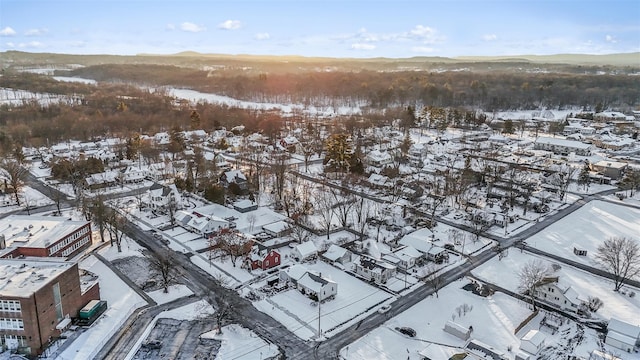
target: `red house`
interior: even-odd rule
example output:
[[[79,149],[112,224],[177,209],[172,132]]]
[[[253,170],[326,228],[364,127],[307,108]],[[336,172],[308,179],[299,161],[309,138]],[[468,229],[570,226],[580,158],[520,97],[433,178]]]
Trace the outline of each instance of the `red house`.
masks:
[[[255,246],[247,257],[244,264],[246,268],[251,270],[260,269],[265,270],[280,265],[281,261],[281,256],[277,251],[268,249],[263,247]]]

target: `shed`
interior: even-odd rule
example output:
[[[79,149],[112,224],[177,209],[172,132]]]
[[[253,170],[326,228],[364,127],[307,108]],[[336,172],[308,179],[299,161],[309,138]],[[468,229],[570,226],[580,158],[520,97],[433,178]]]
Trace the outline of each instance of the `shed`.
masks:
[[[541,350],[544,345],[545,335],[541,332],[537,330],[532,329],[525,334],[521,339],[520,350],[524,351],[530,354],[535,355]]]
[[[612,318],[607,327],[607,335],[604,343],[627,352],[633,352],[636,345],[640,345],[640,326],[630,324],[614,318]]]
[[[351,261],[351,252],[347,249],[346,249],[334,244],[332,244],[328,249],[322,256],[324,258],[333,263],[338,263],[343,264],[347,263]]]
[[[446,321],[445,325],[443,330],[448,333],[457,337],[460,339],[464,340],[468,340],[470,336],[471,332],[471,329],[463,326],[452,321]]]

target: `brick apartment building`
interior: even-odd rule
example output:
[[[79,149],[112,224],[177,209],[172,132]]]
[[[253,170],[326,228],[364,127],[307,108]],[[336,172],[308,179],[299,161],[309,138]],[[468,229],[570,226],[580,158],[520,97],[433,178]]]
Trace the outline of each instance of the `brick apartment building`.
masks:
[[[73,221],[58,217],[41,216],[12,215],[0,220],[0,258],[16,258],[22,256],[51,257],[62,257],[71,258],[91,246],[91,232],[90,221]]]
[[[100,290],[97,276],[83,275],[82,282],[77,263],[68,262],[58,258],[31,258],[17,259],[0,259],[0,343],[2,350],[7,349],[30,356],[37,356],[71,324],[71,318],[77,317],[80,309],[89,301],[100,297]]]

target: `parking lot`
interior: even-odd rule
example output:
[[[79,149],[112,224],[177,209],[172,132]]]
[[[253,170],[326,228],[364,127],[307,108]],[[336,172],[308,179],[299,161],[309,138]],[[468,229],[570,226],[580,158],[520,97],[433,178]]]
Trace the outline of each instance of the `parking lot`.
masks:
[[[215,359],[221,345],[220,341],[212,339],[200,339],[199,335],[212,330],[215,322],[199,320],[190,321],[170,319],[159,319],[151,332],[135,355],[133,359],[147,359],[151,360],[160,359],[189,360],[211,360]]]

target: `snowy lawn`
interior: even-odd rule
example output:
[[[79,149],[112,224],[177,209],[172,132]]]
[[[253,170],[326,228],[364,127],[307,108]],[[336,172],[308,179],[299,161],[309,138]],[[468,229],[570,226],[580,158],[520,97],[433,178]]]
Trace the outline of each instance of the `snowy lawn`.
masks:
[[[304,265],[309,270],[321,273],[323,277],[330,279],[337,283],[337,294],[335,299],[324,302],[319,309],[315,302],[295,289],[291,289],[280,293],[270,298],[255,302],[254,306],[259,310],[269,315],[280,322],[299,337],[306,340],[310,339],[316,335],[318,323],[318,309],[321,313],[321,328],[324,335],[330,337],[332,333],[340,331],[342,327],[352,324],[361,316],[377,305],[392,297],[392,295],[353,277],[321,261],[314,263],[305,263]]]
[[[516,349],[519,345],[519,339],[514,333],[515,328],[531,313],[525,304],[500,293],[487,298],[483,298],[460,288],[468,282],[458,281],[439,291],[439,297],[431,296],[427,298],[350,345],[342,349],[340,353],[345,359],[358,360],[422,359],[417,353],[429,346],[431,342],[446,345],[453,349],[465,346],[465,341],[443,331],[446,322],[452,320],[465,328],[473,326],[472,337],[506,353],[509,345]],[[417,333],[415,338],[408,337],[395,330],[396,327],[412,327]],[[465,303],[472,309],[459,317],[456,309]],[[453,353],[463,352],[459,350]]]
[[[102,256],[111,261],[132,256],[136,256],[141,257],[143,256],[140,250],[145,249],[137,243],[131,239],[125,236],[121,244],[121,252],[118,253],[117,246],[106,245],[98,251]],[[108,241],[108,234],[106,237],[106,241]],[[99,240],[99,235],[97,237]]]
[[[553,276],[558,276],[561,282],[570,286],[577,292],[579,299],[586,300],[590,296],[595,296],[601,299],[604,304],[593,316],[608,320],[612,317],[620,319],[629,319],[640,313],[640,296],[631,297],[623,294],[633,292],[640,293],[640,289],[624,286],[621,292],[613,292],[614,285],[611,281],[561,263],[561,269],[554,273]],[[511,248],[506,257],[500,260],[496,257],[472,271],[473,275],[486,282],[496,284],[510,291],[518,292],[519,283],[518,272],[521,267],[529,261],[539,259],[550,266],[553,262],[528,253],[522,253],[518,250]]]
[[[526,240],[528,245],[549,253],[594,267],[603,268],[595,259],[597,248],[609,237],[630,237],[640,241],[640,209],[610,203],[602,201],[592,201],[571,214]],[[574,245],[587,251],[587,256],[578,256],[573,253]]]
[[[277,346],[273,346],[259,337],[252,331],[236,324],[232,324],[222,328],[222,334],[218,334],[217,330],[205,333],[199,336],[202,338],[220,340],[222,343],[215,358],[220,360],[227,359],[249,360],[258,359],[265,359],[277,356],[279,352]]]
[[[179,284],[177,285],[170,285],[168,293],[164,293],[164,290],[162,289],[150,292],[147,294],[155,301],[159,304],[163,304],[180,298],[192,295],[194,293],[185,285]]]
[[[76,359],[80,360],[91,359],[120,328],[131,314],[139,307],[146,305],[146,302],[134,291],[130,288],[104,264],[92,255],[80,263],[79,267],[87,270],[98,275],[99,277],[101,299],[107,301],[108,308],[104,314],[98,319],[94,325],[81,334],[73,343],[60,354],[59,358],[64,359]]]

